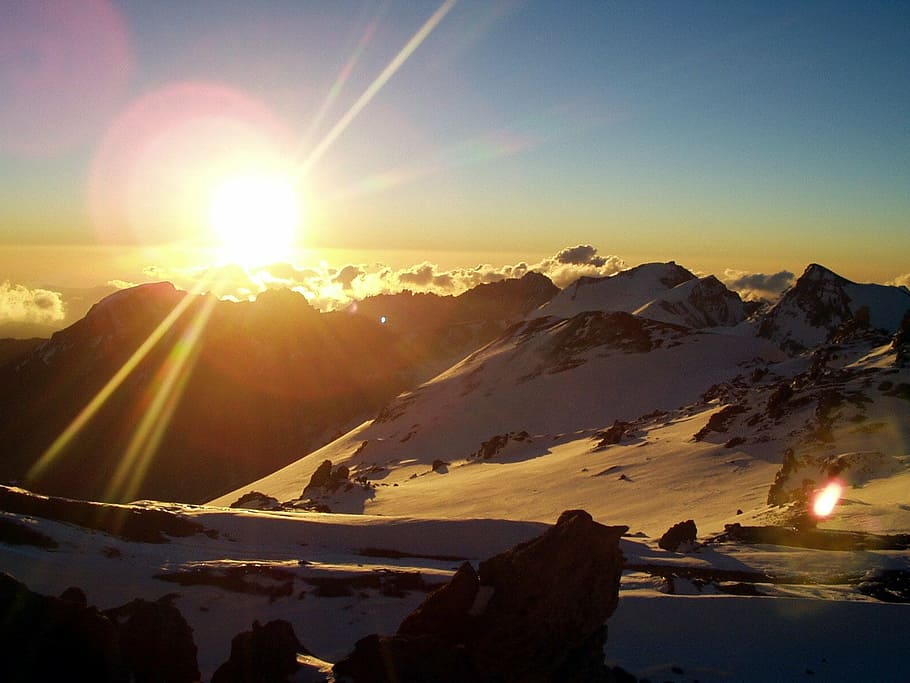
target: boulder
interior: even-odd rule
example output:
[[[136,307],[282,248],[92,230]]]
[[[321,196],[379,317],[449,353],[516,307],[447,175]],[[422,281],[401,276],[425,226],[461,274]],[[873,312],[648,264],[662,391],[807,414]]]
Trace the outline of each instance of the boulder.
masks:
[[[325,460],[317,468],[312,475],[309,482],[304,489],[301,498],[304,498],[308,490],[315,488],[322,488],[330,482],[332,473],[332,462],[329,460]]]
[[[298,640],[291,624],[284,620],[279,619],[268,622],[263,626],[257,621],[253,621],[252,630],[240,633],[232,639],[230,658],[218,668],[212,678],[211,683],[285,683],[299,668],[297,657],[298,653],[309,654]]]
[[[3,681],[11,683],[38,681],[92,681],[96,683],[150,683],[160,681],[171,683],[189,683],[200,679],[191,629],[175,607],[166,603],[139,600],[103,613],[93,606],[87,606],[85,593],[80,588],[70,587],[58,598],[37,594],[9,575],[0,573],[0,656],[3,662]]]
[[[178,609],[164,600],[152,602],[142,599],[136,599],[131,602],[105,612],[106,616],[119,625],[119,641],[122,659],[137,683],[162,681],[189,683],[201,679],[197,663],[197,650],[190,627]]]
[[[249,491],[229,506],[235,509],[250,509],[274,511],[279,511],[284,509],[277,499],[257,491]]]
[[[481,563],[476,573],[468,562],[461,566],[450,582],[432,594],[402,623],[396,636],[371,636],[358,642],[353,653],[334,667],[339,680],[376,683],[396,680],[445,682],[470,680],[479,683],[536,683],[612,680],[610,671],[603,663],[603,648],[606,638],[605,622],[616,608],[623,560],[618,539],[629,529],[624,526],[609,527],[597,523],[583,510],[563,512],[556,524],[540,536]]]
[[[691,519],[676,524],[669,528],[658,541],[658,546],[663,549],[674,552],[685,546],[690,546],[695,543],[697,536],[697,528],[695,522]]]

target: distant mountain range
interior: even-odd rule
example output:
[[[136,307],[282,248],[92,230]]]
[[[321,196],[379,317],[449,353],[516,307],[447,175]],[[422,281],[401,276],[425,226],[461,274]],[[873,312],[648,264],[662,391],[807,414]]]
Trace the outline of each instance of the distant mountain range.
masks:
[[[366,484],[412,466],[488,459],[502,451],[520,460],[547,454],[550,446],[596,435],[615,424],[636,424],[640,433],[647,417],[710,410],[711,391],[730,394],[749,377],[751,400],[765,402],[780,382],[792,382],[809,360],[846,344],[854,355],[893,346],[910,307],[910,293],[904,288],[852,283],[814,263],[774,305],[757,311],[712,276],[701,278],[673,262],[641,265],[608,278],[582,278],[561,291],[539,273],[478,287],[456,297],[406,293],[369,298],[339,312],[319,313],[294,291],[269,291],[253,302],[235,303],[188,295],[163,282],[113,293],[94,306],[83,319],[45,341],[0,342],[0,478],[48,493],[111,501],[141,498],[230,502],[252,487],[278,499],[359,511],[392,496],[371,486],[352,504],[330,494],[302,497],[304,486],[325,458],[346,466],[349,476]],[[80,418],[85,424],[65,442],[54,441]],[[111,395],[93,411],[85,409],[101,391]]]
[[[706,523],[718,527],[734,520],[737,507],[757,516],[769,514],[766,502],[792,503],[805,493],[806,480],[819,486],[836,461],[875,476],[910,475],[905,458],[909,434],[907,344],[910,334],[910,292],[903,288],[852,283],[814,264],[776,303],[747,317],[747,306],[713,277],[699,278],[674,263],[640,265],[610,278],[581,278],[466,360],[388,403],[375,418],[281,470],[212,501],[215,505],[242,504],[391,515],[434,514],[459,517],[482,516],[546,519],[561,507],[581,506],[604,518],[645,525],[650,534],[696,507]],[[236,502],[252,490],[261,495]],[[843,459],[842,453],[867,454]]]
[[[254,302],[234,303],[178,291],[169,283],[143,285],[111,294],[91,308],[84,318],[46,340],[2,340],[0,352],[0,479],[25,483],[43,492],[108,501],[148,497],[198,502],[274,470],[326,442],[376,412],[384,403],[485,343],[551,297],[558,290],[544,276],[530,274],[521,279],[481,286],[458,297],[423,297],[404,294],[360,302],[361,311],[319,313],[300,295],[289,290],[266,291]],[[39,474],[29,471],[124,367],[132,367],[118,386]],[[137,460],[121,473],[122,487],[111,483],[128,453]]]

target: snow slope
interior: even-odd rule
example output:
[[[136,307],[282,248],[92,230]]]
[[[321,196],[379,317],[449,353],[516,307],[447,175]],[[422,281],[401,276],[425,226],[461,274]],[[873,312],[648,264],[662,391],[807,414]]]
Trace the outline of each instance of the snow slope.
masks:
[[[591,313],[580,314],[570,320],[536,319],[515,328],[510,333],[413,392],[400,396],[373,421],[367,422],[332,443],[269,476],[211,502],[227,506],[252,488],[283,501],[298,497],[317,467],[327,459],[384,484],[393,482],[401,486],[376,488],[356,502],[359,511],[388,513],[386,499],[406,497],[405,490],[426,485],[420,476],[436,459],[449,463],[450,477],[485,478],[479,469],[455,470],[455,465],[475,460],[484,443],[503,435],[528,433],[523,442],[510,437],[507,451],[495,460],[524,461],[528,480],[552,481],[540,468],[566,472],[583,466],[591,448],[591,437],[617,420],[628,421],[659,411],[670,411],[694,403],[713,385],[750,371],[759,357],[783,357],[780,351],[763,340],[707,333],[696,333],[623,314]],[[549,519],[564,506],[562,497],[550,491],[512,512],[526,519]],[[441,503],[435,514],[460,514],[458,500],[468,501],[498,486],[476,482],[468,496],[452,495],[454,508]],[[509,498],[508,491],[489,495],[491,502]],[[701,424],[681,426],[689,438]],[[480,507],[478,514],[499,514]],[[509,467],[511,481],[519,467]],[[585,505],[596,504],[580,495]]]
[[[0,515],[48,536],[60,544],[54,549],[0,543],[0,568],[26,582],[32,590],[56,596],[73,584],[85,589],[89,603],[107,609],[138,597],[155,600],[168,594],[192,627],[204,682],[228,656],[231,637],[257,620],[288,619],[302,643],[314,654],[296,680],[324,681],[326,665],[348,653],[359,638],[373,632],[390,634],[433,585],[446,581],[463,558],[475,562],[542,533],[543,524],[489,519],[440,520],[427,518],[256,512],[145,502],[143,508],[166,510],[203,525],[205,532],[160,543],[129,542],[97,531],[27,515]],[[881,603],[859,591],[860,579],[871,571],[910,569],[906,552],[888,551],[839,552],[773,546],[709,543],[688,554],[661,551],[654,539],[635,535],[620,543],[628,566],[622,581],[619,609],[610,620],[606,659],[638,675],[670,681],[732,681],[800,680],[810,668],[824,681],[908,680],[910,663],[903,655],[910,606]],[[732,595],[724,571],[752,577],[759,596]],[[701,582],[679,578],[689,571],[708,578]],[[232,584],[216,580],[228,574],[237,578]],[[394,580],[404,577],[403,590],[394,590]],[[192,575],[200,579],[178,583],[173,580]]]
[[[593,310],[633,312],[669,291],[676,286],[696,278],[691,272],[671,261],[667,263],[653,263],[643,264],[608,277],[583,277],[568,286],[547,303],[540,307],[535,315],[562,318],[570,318],[580,313]]]

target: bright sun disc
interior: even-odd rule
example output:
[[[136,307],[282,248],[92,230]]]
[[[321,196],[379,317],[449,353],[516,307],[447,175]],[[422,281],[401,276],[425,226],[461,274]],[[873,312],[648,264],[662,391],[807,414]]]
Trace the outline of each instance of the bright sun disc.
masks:
[[[826,517],[830,516],[841,497],[843,492],[843,485],[837,481],[830,481],[822,490],[818,492],[813,502],[813,512],[818,517]]]
[[[224,180],[215,187],[211,194],[209,220],[219,252],[219,260],[223,263],[233,263],[244,266],[263,265],[273,262],[289,260],[296,242],[298,228],[301,221],[301,207],[297,190],[291,176],[281,175],[256,174],[243,176],[234,176]]]

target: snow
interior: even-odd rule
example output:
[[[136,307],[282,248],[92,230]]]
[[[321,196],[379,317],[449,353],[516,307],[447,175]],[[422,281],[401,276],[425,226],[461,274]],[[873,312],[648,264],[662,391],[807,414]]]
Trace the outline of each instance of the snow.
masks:
[[[910,308],[910,293],[905,288],[875,284],[861,284],[851,283],[844,286],[845,291],[851,302],[851,308],[854,314],[860,309],[864,307],[870,311],[870,324],[872,328],[893,332],[898,328],[904,315]]]
[[[324,672],[366,634],[395,632],[401,620],[425,598],[424,589],[392,593],[362,581],[405,571],[431,586],[446,581],[462,561],[478,562],[538,535],[566,509],[584,508],[600,523],[629,525],[632,534],[620,542],[627,563],[618,610],[610,619],[605,658],[640,677],[669,681],[910,680],[908,604],[886,604],[858,590],[860,580],[886,570],[910,571],[910,552],[898,550],[825,550],[713,541],[729,525],[782,525],[792,520],[792,509],[767,505],[769,491],[788,448],[804,463],[791,477],[797,486],[837,465],[846,488],[832,515],[818,522],[818,530],[910,535],[910,425],[907,400],[893,388],[910,382],[910,368],[897,367],[891,345],[859,341],[828,348],[823,368],[812,355],[788,357],[771,340],[756,338],[754,322],[700,332],[637,319],[612,318],[603,311],[668,311],[658,302],[683,303],[701,281],[674,264],[648,264],[610,278],[580,280],[506,335],[388,405],[380,415],[286,467],[201,506],[145,501],[137,506],[180,513],[211,532],[148,545],[37,517],[0,513],[0,517],[26,524],[59,542],[54,549],[0,543],[0,567],[39,592],[58,595],[71,584],[84,588],[90,602],[105,610],[139,597],[153,600],[170,594],[194,631],[204,681],[228,658],[231,638],[258,620],[287,619],[311,653],[297,680],[324,680]],[[251,489],[284,502],[297,501],[316,468],[326,459],[350,469],[352,484],[313,495],[334,513],[229,509],[229,505]],[[907,308],[894,289],[846,283],[852,305],[870,305],[873,325],[893,322]],[[691,552],[664,552],[656,541],[669,526],[688,518],[696,521],[700,540]],[[820,335],[798,312],[783,311],[779,339]],[[324,580],[346,581],[357,587],[335,598],[317,589]],[[725,594],[738,575],[750,576],[757,595]],[[768,402],[783,386],[793,392],[780,414],[772,414]],[[646,352],[634,346],[643,329],[654,346]],[[617,339],[604,334],[606,325],[629,326]],[[236,575],[243,581],[232,589],[213,579]],[[811,276],[830,277],[818,267]]]
[[[606,661],[653,680],[758,683],[770,681],[847,681],[870,680],[889,681],[910,680],[910,660],[905,658],[908,606],[799,598],[780,599],[730,596],[669,596],[647,595],[624,595],[609,622]]]
[[[673,262],[644,264],[609,277],[601,278],[584,277],[568,286],[540,308],[535,315],[540,317],[549,316],[560,318],[570,318],[579,313],[592,310],[633,312],[669,291],[676,284],[694,278],[693,274]]]
[[[164,544],[127,543],[101,533],[37,518],[24,518],[37,529],[59,541],[55,550],[0,544],[0,566],[39,592],[58,595],[71,584],[83,587],[90,602],[106,609],[139,597],[153,600],[170,593],[193,629],[204,681],[228,657],[231,638],[257,620],[288,619],[303,644],[314,654],[298,680],[319,680],[314,674],[348,653],[358,638],[374,632],[393,633],[401,619],[418,605],[425,593],[414,590],[396,598],[373,589],[357,589],[345,597],[321,597],[306,580],[316,577],[347,578],[391,571],[420,572],[427,582],[445,582],[464,556],[474,563],[543,532],[543,524],[490,519],[443,519],[226,510],[194,506],[157,505],[186,516],[219,534],[215,539],[201,533]],[[634,570],[623,578],[619,610],[610,618],[606,660],[639,675],[663,680],[744,681],[801,679],[807,668],[816,672],[816,680],[907,680],[910,663],[901,655],[907,636],[908,606],[879,603],[843,584],[837,577],[862,574],[873,568],[910,568],[907,554],[893,551],[838,552],[768,546],[705,545],[688,554],[660,551],[654,538],[638,536],[620,541],[629,564],[703,569],[744,570],[794,578],[783,584],[759,584],[766,597],[720,595],[710,587],[677,579],[678,595],[662,593],[660,581]],[[218,569],[253,565],[283,569],[293,577],[290,595],[275,597],[231,591],[212,585],[178,585],[153,577],[187,567]],[[364,556],[364,547],[412,554],[395,559]]]

